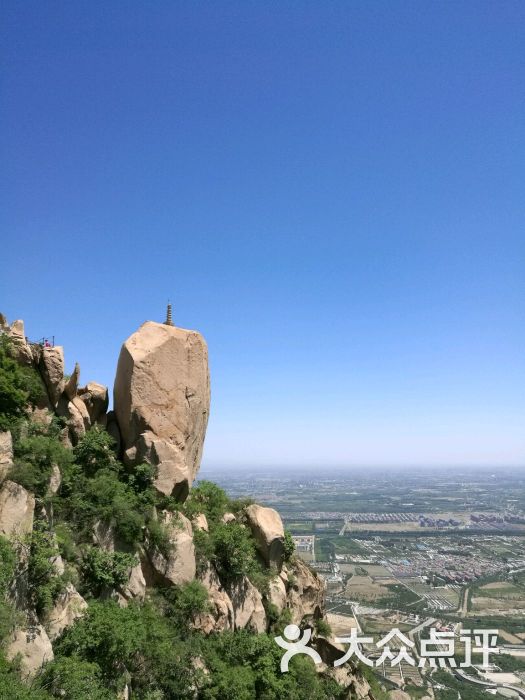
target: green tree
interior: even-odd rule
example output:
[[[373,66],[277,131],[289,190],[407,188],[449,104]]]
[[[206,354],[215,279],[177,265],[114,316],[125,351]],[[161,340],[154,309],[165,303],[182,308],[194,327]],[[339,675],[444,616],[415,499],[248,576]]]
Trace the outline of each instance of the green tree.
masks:
[[[37,680],[38,686],[47,690],[53,697],[63,700],[115,700],[115,694],[104,686],[101,669],[98,664],[83,661],[76,656],[58,658],[45,666],[42,674]]]
[[[114,439],[105,431],[96,426],[88,431],[80,440],[74,449],[75,461],[82,469],[87,476],[93,476],[98,470],[118,470],[119,466],[114,453]]]
[[[135,556],[124,552],[109,552],[98,547],[90,547],[86,550],[82,564],[82,572],[85,584],[93,595],[98,596],[104,588],[114,588],[124,584],[129,578],[130,569],[137,564],[137,560]]]
[[[58,553],[54,537],[45,519],[39,519],[35,521],[33,530],[30,536],[30,553],[28,567],[29,600],[39,615],[43,614],[51,608],[58,595],[64,590],[65,584],[63,577],[57,574],[53,560]]]
[[[213,557],[219,573],[223,578],[230,579],[248,574],[254,570],[256,562],[256,553],[254,540],[246,527],[237,522],[219,523],[215,528],[212,535],[213,549]]]
[[[213,523],[218,522],[229,507],[229,500],[225,492],[217,485],[209,481],[203,480],[191,490],[189,496],[184,505],[184,510],[186,514],[190,519],[195,515],[199,513],[204,513],[209,522]]]
[[[44,496],[47,490],[53,466],[57,465],[62,472],[71,464],[72,458],[71,452],[61,444],[55,436],[40,432],[36,434],[31,434],[27,437],[20,438],[15,444],[15,462],[9,477],[37,495]]]

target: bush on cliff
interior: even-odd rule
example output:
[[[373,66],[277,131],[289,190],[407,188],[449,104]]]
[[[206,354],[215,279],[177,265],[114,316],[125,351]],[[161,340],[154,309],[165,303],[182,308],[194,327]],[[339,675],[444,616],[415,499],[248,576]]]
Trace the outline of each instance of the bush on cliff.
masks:
[[[189,519],[202,512],[206,517],[209,524],[217,523],[228,509],[230,501],[226,493],[217,485],[209,481],[204,480],[199,482],[197,486],[193,487],[183,507],[184,512]]]
[[[85,552],[82,564],[82,573],[84,582],[87,589],[92,595],[97,596],[106,588],[115,588],[122,585],[128,580],[130,569],[137,564],[138,560],[133,555],[123,552],[109,552],[97,547],[88,547]]]
[[[14,455],[15,461],[9,475],[10,478],[38,496],[45,496],[52,471],[54,465],[58,466],[61,472],[66,471],[72,461],[71,451],[65,448],[56,437],[53,424],[49,428],[29,424],[27,431],[27,436],[21,437],[15,443]]]
[[[28,567],[28,589],[29,599],[38,614],[42,615],[50,609],[58,596],[65,588],[65,578],[58,575],[55,567],[54,560],[58,552],[55,540],[46,520],[42,519],[36,519],[30,539],[30,553]]]
[[[4,334],[0,334],[0,430],[9,430],[16,426],[19,421],[26,416],[28,405],[35,405],[42,397],[45,391],[40,377],[37,371],[31,368],[20,366],[13,356],[13,341]]]
[[[255,543],[248,529],[238,522],[220,523],[215,527],[211,535],[211,539],[213,546],[213,559],[220,576],[225,579],[230,579],[249,574],[256,567],[256,554]]]

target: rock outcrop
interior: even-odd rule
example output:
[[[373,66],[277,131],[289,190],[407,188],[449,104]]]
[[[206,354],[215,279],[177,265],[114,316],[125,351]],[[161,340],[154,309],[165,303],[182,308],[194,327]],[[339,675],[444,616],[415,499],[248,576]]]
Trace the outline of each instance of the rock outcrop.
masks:
[[[92,425],[95,424],[105,416],[108,407],[109,399],[108,388],[101,384],[96,382],[90,382],[84,387],[79,388],[78,393],[85,405]]]
[[[54,656],[51,642],[43,626],[37,625],[28,628],[16,630],[6,649],[6,656],[9,661],[17,657],[20,659],[20,667],[22,676],[28,679],[32,679],[46,662],[53,660]]]
[[[80,367],[78,363],[75,363],[74,371],[66,382],[64,388],[64,392],[69,400],[73,400],[77,396],[79,380],[80,376]]]
[[[68,584],[64,592],[59,595],[52,609],[48,615],[46,621],[47,634],[52,642],[60,636],[65,629],[75,622],[74,621],[83,615],[88,606],[87,602],[84,599],[76,590],[72,584]]]
[[[12,437],[9,431],[0,432],[0,483],[5,479],[13,464],[13,452]]]
[[[233,606],[234,618],[234,624],[236,629],[243,629],[247,628],[259,633],[266,631],[267,622],[266,615],[261,594],[245,575],[240,579],[231,583],[226,589]]]
[[[199,469],[209,412],[210,392],[207,347],[200,333],[149,321],[143,324],[123,345],[119,358],[114,389],[115,411],[120,429],[126,461],[131,464],[147,461],[157,467],[155,485],[158,491],[166,495],[174,495],[184,500]]]
[[[154,579],[168,585],[181,585],[194,579],[196,574],[196,564],[192,525],[188,519],[181,513],[177,514],[166,512],[161,515],[161,522],[166,531],[169,542],[169,551],[162,552],[154,545],[148,548],[148,556]]]
[[[10,326],[6,324],[2,329],[10,338],[13,342],[13,353],[16,360],[23,365],[30,366],[33,362],[33,354],[32,349],[25,336],[24,322],[21,320],[15,320]]]
[[[275,567],[279,571],[283,563],[284,551],[284,530],[281,518],[275,509],[252,504],[246,510],[247,520],[256,541],[259,550],[267,565]]]
[[[208,594],[208,605],[206,611],[198,615],[194,621],[194,627],[200,630],[205,634],[233,629],[235,624],[235,619],[233,605],[228,593],[222,585],[216,571],[210,563],[198,578],[207,590]]]
[[[43,347],[40,360],[40,371],[48,392],[49,398],[52,405],[56,407],[65,386],[64,371],[64,355],[62,346],[56,346],[52,347]]]
[[[287,595],[288,606],[290,609],[293,623],[298,624],[305,618],[312,618],[316,619],[322,616],[324,609],[324,595],[325,587],[323,582],[316,573],[311,570],[301,559],[295,558],[288,572],[289,584],[289,589]]]
[[[285,584],[281,576],[275,576],[269,583],[268,600],[276,609],[280,615],[286,606],[287,600],[287,593]]]
[[[35,504],[35,497],[20,485],[8,480],[6,480],[0,490],[0,534],[11,540],[17,540],[32,532]]]

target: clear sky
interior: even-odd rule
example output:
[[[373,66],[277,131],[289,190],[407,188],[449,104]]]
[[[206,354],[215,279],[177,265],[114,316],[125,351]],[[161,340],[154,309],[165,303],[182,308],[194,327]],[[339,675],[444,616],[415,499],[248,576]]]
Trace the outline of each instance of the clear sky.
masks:
[[[83,379],[112,384],[120,345],[145,319],[163,320],[166,300],[172,298],[176,324],[201,330],[209,343],[213,398],[205,458],[207,465],[525,464],[525,3],[517,1],[258,2],[8,1],[2,2],[0,131],[1,179],[0,309],[10,318],[24,317],[30,338],[53,334],[65,347],[68,370],[79,360]]]

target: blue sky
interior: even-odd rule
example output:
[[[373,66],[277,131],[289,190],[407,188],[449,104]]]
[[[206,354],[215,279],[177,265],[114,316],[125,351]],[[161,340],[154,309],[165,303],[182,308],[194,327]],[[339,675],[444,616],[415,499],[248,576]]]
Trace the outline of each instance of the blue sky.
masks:
[[[0,309],[10,318],[24,317],[28,336],[54,335],[65,347],[68,370],[79,360],[83,379],[112,384],[120,345],[145,319],[162,320],[167,297],[173,299],[176,324],[203,331],[210,348],[213,399],[204,461],[209,465],[525,464],[525,272],[525,5],[521,2],[160,2],[91,2],[5,2],[0,23],[2,72],[0,109],[2,173]]]

